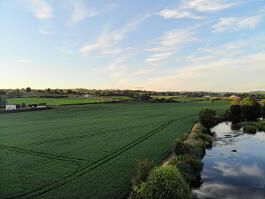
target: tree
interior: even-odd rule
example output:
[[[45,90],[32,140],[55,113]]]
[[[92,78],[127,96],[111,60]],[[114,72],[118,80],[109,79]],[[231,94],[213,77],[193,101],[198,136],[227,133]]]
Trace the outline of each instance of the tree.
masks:
[[[230,105],[231,119],[233,123],[235,123],[239,122],[241,119],[241,108],[240,104],[232,104]]]
[[[47,93],[51,93],[51,89],[49,88],[47,88],[46,91]]]
[[[4,97],[0,97],[0,106],[2,106],[2,107],[6,105],[6,99]]]
[[[200,111],[199,116],[199,120],[203,126],[204,126],[208,129],[212,128],[214,126],[218,123],[216,116],[216,111],[211,109],[205,108],[204,108]]]
[[[26,90],[26,92],[31,92],[31,88],[29,87],[27,87]]]
[[[167,165],[168,166],[165,166],[153,169],[149,176],[147,180],[147,182],[143,182],[140,186],[136,187],[135,188],[132,192],[130,196],[131,199],[189,199],[190,197],[191,191],[189,186],[185,181],[181,175],[179,171],[175,166],[171,166]]]
[[[252,97],[246,97],[244,98],[243,99],[241,103],[242,111],[242,112],[244,116],[245,119],[250,120],[254,120],[261,116],[261,107],[259,103]]]

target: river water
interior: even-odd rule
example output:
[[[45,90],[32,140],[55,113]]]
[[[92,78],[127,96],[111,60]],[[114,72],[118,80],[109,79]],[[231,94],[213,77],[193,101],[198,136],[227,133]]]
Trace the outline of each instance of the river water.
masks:
[[[265,199],[265,132],[258,132],[254,135],[245,134],[242,129],[236,130],[231,130],[231,123],[221,123],[211,130],[216,133],[215,141],[212,148],[207,151],[205,156],[203,159],[204,167],[202,173],[202,185],[198,190],[194,190],[193,193],[194,198],[203,199]]]

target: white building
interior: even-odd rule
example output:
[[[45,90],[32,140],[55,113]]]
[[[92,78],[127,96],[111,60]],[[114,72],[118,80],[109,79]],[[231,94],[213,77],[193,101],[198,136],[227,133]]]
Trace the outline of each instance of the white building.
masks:
[[[85,94],[84,96],[83,94],[84,98],[93,98],[94,96],[89,94]]]
[[[6,104],[6,110],[13,110],[17,109],[17,105],[15,104]]]

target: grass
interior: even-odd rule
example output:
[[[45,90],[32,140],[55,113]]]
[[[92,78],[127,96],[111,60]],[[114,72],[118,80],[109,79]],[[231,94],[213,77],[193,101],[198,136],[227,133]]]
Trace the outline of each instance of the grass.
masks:
[[[114,198],[122,198],[128,190],[131,178],[135,174],[137,162],[141,160],[148,159],[156,162],[162,159],[172,146],[174,139],[182,137],[184,133],[189,131],[193,122],[198,119],[197,115],[202,107],[213,108],[222,113],[228,107],[228,103],[197,103],[156,104],[150,103],[129,103],[107,104],[102,107],[97,104],[93,104],[81,106],[64,106],[45,111],[4,114],[0,114],[0,174],[1,178],[0,189],[0,198],[34,199],[75,198],[84,199],[91,198],[95,199]]]
[[[24,103],[27,105],[30,104],[36,104],[45,103],[48,105],[58,105],[77,104],[95,103],[108,102],[126,100],[131,99],[128,97],[124,97],[122,96],[118,97],[114,96],[116,97],[112,97],[94,98],[40,98],[36,97],[28,98],[18,98],[8,99],[8,102],[13,103],[21,104]]]

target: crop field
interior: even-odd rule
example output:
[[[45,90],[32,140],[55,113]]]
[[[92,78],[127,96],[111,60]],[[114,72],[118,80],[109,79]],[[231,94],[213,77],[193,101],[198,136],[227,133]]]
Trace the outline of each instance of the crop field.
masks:
[[[64,106],[45,111],[4,114],[0,114],[0,199],[7,199],[110,199],[115,198],[120,199],[128,192],[131,177],[135,174],[135,168],[139,160],[148,159],[158,162],[165,156],[172,146],[174,139],[182,137],[184,133],[189,131],[193,122],[197,120],[197,116],[202,107],[209,107],[215,109],[219,112],[223,112],[228,106],[228,102],[204,103],[194,102],[182,103],[129,103],[106,104],[102,107],[97,104],[78,106]]]
[[[19,104],[24,103],[27,105],[30,104],[36,104],[45,103],[48,105],[59,105],[74,104],[78,104],[95,103],[108,102],[126,100],[131,99],[128,97],[124,97],[120,96],[122,97],[114,97],[92,98],[39,98],[35,97],[29,98],[18,98],[8,99],[8,102],[15,103]]]

